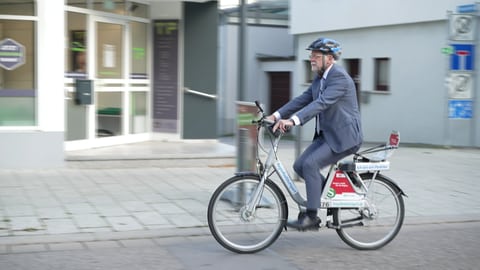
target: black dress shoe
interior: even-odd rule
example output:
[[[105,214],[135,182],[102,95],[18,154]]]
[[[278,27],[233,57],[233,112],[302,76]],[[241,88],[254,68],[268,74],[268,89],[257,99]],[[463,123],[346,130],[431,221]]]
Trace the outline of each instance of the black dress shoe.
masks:
[[[295,221],[288,221],[287,223],[287,227],[290,227],[296,229],[300,231],[313,230],[318,230],[320,227],[320,218],[316,217],[312,218],[308,216],[305,212],[300,212],[298,215],[298,219]]]

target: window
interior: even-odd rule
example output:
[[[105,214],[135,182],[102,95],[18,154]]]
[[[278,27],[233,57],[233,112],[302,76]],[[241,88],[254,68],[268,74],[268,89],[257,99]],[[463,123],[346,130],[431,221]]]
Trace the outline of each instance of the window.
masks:
[[[36,126],[36,83],[35,56],[36,50],[34,32],[36,26],[34,20],[25,20],[25,16],[35,16],[35,1],[31,0],[11,0],[7,1],[0,1],[0,126]],[[21,20],[17,20],[15,16],[21,16]],[[3,15],[7,15],[4,20]]]
[[[149,5],[133,1],[123,0],[67,0],[67,5],[81,8],[98,10],[99,11],[117,14],[122,15],[132,16],[142,18],[149,18]]]
[[[123,78],[124,66],[123,55],[123,37],[124,27],[122,24],[101,22],[97,22],[97,30],[96,41],[97,45],[96,50],[96,74],[96,78],[113,79],[119,79]]]
[[[88,8],[88,1],[86,0],[67,0],[67,5],[83,8]]]
[[[305,83],[312,83],[313,79],[314,78],[316,73],[312,71],[311,64],[310,60],[304,60],[305,74]]]
[[[0,19],[0,121],[0,126],[36,126],[36,100],[35,55],[35,41],[34,36],[35,22],[26,20],[4,20]],[[12,3],[10,8],[1,6],[0,13],[8,12],[10,10],[15,10],[16,5]],[[20,6],[22,9],[26,8],[26,4],[22,3]]]
[[[344,59],[344,65],[348,73],[354,81],[356,88],[357,91],[360,91],[360,75],[361,59]]]
[[[125,4],[126,6],[125,0],[104,0],[100,1],[93,1],[93,9],[106,12],[118,14],[123,15],[125,15]]]
[[[148,79],[147,72],[147,36],[148,26],[146,23],[134,22],[130,22],[131,30],[131,50],[131,71],[130,78],[135,79]]]
[[[355,58],[351,58],[353,59],[343,59],[344,65],[348,73],[353,80],[354,81],[357,97],[357,101],[359,105],[360,103],[360,98],[361,82],[360,77],[361,59]]]
[[[13,15],[34,16],[35,14],[35,1],[33,0],[11,0],[7,1],[0,1],[0,15]]]
[[[87,78],[87,46],[86,30],[86,16],[87,15],[73,12],[67,12],[67,33],[68,47],[66,47],[65,68],[66,72],[65,76],[71,78]]]
[[[388,58],[375,58],[375,68],[374,72],[375,76],[375,90],[380,91],[389,91],[390,86],[390,59]]]
[[[147,18],[149,18],[149,12],[148,14],[149,8],[148,10],[149,6],[148,5],[139,3],[137,2],[129,2],[128,6],[127,4],[127,9],[128,15],[136,17]]]
[[[131,42],[131,60],[130,89],[132,90],[130,98],[131,102],[130,111],[130,132],[131,134],[147,132],[148,96],[148,87],[147,48],[148,24],[137,22],[130,22]]]

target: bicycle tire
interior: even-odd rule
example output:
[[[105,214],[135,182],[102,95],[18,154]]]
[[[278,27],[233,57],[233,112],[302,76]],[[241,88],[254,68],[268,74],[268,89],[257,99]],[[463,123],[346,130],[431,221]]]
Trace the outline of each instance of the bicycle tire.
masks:
[[[334,209],[333,214],[334,225],[339,226],[336,231],[340,238],[347,244],[355,249],[364,250],[373,250],[381,248],[393,240],[399,232],[403,223],[405,212],[405,207],[402,195],[403,193],[398,187],[385,177],[379,174],[373,179],[373,173],[365,173],[360,175],[366,186],[370,186],[367,196],[367,200],[371,208],[344,209],[340,208]]]
[[[218,187],[213,194],[209,202],[207,214],[207,218],[210,231],[218,243],[228,250],[238,253],[254,253],[262,250],[266,248],[276,241],[285,225],[288,214],[287,202],[283,193],[275,183],[268,179],[266,180],[262,196],[253,216],[248,216],[244,209],[246,203],[256,187],[258,186],[260,179],[258,175],[245,175],[241,176],[235,176],[227,180]]]

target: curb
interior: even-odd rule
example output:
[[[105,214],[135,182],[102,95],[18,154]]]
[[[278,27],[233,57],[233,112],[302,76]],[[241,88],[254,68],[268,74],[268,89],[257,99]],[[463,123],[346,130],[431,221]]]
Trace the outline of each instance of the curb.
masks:
[[[0,237],[0,246],[24,245],[39,244],[53,244],[79,242],[117,241],[128,240],[148,239],[171,238],[194,237],[205,236],[211,236],[208,226],[199,226],[195,227],[176,227],[160,229],[128,231],[102,232],[96,232],[74,233],[41,235],[17,236],[6,236]],[[463,219],[459,219],[455,216],[436,218],[431,217],[419,218],[406,216],[403,226],[432,225],[437,224],[472,223],[480,223],[480,218]]]

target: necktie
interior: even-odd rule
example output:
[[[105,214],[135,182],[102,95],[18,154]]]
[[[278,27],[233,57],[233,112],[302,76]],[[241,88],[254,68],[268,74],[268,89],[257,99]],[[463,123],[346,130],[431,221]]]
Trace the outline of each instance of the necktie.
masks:
[[[320,118],[318,114],[316,117],[316,133],[319,134],[320,134],[321,129],[320,128]],[[323,76],[320,82],[320,87],[319,96],[323,93],[324,87],[325,78]]]

